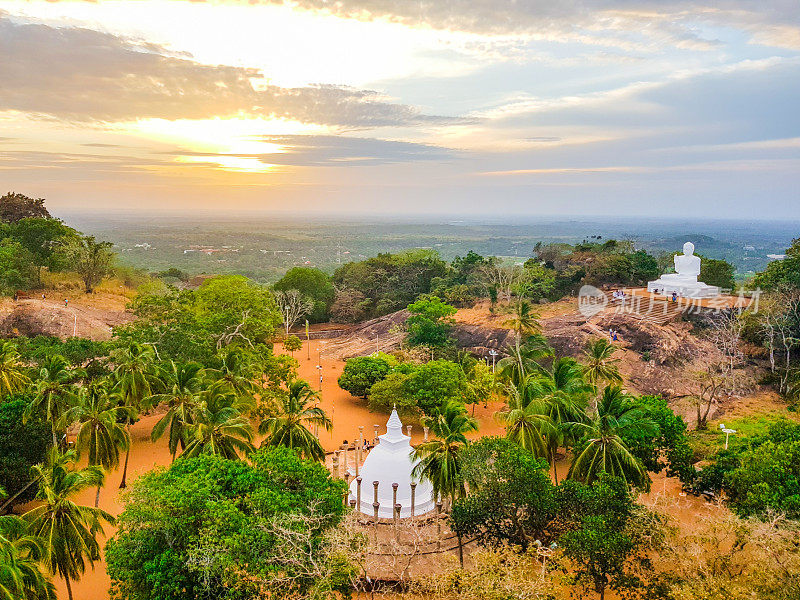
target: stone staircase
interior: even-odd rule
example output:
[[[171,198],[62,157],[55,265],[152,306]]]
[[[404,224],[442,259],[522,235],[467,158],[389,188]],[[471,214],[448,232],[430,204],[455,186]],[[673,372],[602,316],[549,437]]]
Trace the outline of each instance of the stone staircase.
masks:
[[[687,306],[681,301],[676,302],[666,299],[662,300],[657,298],[635,295],[628,295],[623,299],[615,299],[608,293],[608,302],[603,312],[607,314],[624,314],[636,319],[654,324],[661,325],[678,319]]]

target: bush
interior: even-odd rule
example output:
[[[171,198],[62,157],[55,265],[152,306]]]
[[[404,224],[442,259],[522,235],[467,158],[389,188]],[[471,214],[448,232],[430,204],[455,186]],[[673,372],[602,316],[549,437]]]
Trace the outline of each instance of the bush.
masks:
[[[11,497],[31,481],[30,469],[33,465],[42,463],[52,442],[51,427],[36,417],[23,422],[22,415],[30,399],[21,397],[14,397],[0,405],[0,485]],[[15,503],[25,502],[33,498],[37,490],[37,486],[33,485],[16,499]]]
[[[365,398],[369,395],[370,389],[377,383],[382,380],[389,374],[390,368],[389,364],[385,359],[376,357],[355,357],[347,360],[343,371],[338,380],[339,386],[354,396]]]

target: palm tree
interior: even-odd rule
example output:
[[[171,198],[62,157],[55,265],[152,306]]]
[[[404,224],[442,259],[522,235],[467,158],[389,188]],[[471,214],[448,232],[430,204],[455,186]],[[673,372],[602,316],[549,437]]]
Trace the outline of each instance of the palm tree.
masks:
[[[254,381],[254,374],[252,366],[245,356],[241,349],[235,348],[220,356],[221,364],[218,369],[206,369],[204,373],[217,382],[225,386],[239,397],[244,398],[251,397],[257,391],[257,387]]]
[[[588,483],[595,481],[603,472],[625,479],[628,483],[640,487],[646,488],[649,482],[647,472],[641,461],[632,454],[622,438],[626,434],[657,435],[658,426],[648,417],[646,412],[635,405],[619,386],[607,386],[598,405],[597,413],[590,423],[572,423],[568,424],[575,434],[582,435],[586,440],[585,447],[575,455],[567,476],[568,478]]]
[[[72,383],[84,374],[80,369],[69,369],[70,365],[66,358],[60,355],[49,355],[40,366],[33,400],[27,407],[24,415],[26,419],[36,412],[42,413],[51,424],[53,440],[53,446],[57,446],[57,425],[64,413],[75,400],[75,389]]]
[[[103,532],[102,521],[113,525],[115,517],[100,509],[76,504],[71,498],[85,489],[102,485],[104,474],[102,468],[96,465],[75,470],[76,453],[72,450],[61,455],[55,447],[51,452],[48,465],[37,465],[32,468],[33,476],[39,480],[39,489],[36,497],[38,505],[22,516],[28,523],[28,532],[43,541],[42,563],[54,574],[61,576],[65,581],[69,599],[73,599],[70,581],[78,579],[85,570],[87,559],[91,567],[100,557],[100,549],[95,536]]]
[[[0,345],[0,400],[7,395],[13,394],[23,389],[31,382],[26,373],[25,365],[21,362],[19,353],[15,344],[11,342],[5,342]]]
[[[423,423],[430,431],[436,439],[418,445],[414,451],[414,459],[419,461],[413,472],[414,477],[424,477],[431,481],[435,498],[445,498],[452,501],[467,494],[460,476],[460,452],[468,443],[466,434],[478,430],[478,422],[466,413],[465,407],[457,401],[449,401],[430,416],[423,419]]]
[[[279,414],[262,421],[259,427],[259,433],[267,435],[261,446],[283,446],[295,449],[302,457],[322,461],[325,455],[324,450],[317,437],[310,431],[309,426],[321,427],[328,431],[332,430],[332,422],[321,408],[310,404],[319,400],[319,392],[313,390],[305,380],[296,380],[288,383],[288,393],[279,397],[278,402]]]
[[[614,385],[622,383],[622,377],[616,365],[620,359],[612,357],[617,348],[604,338],[601,338],[594,341],[589,342],[584,352],[587,361],[584,367],[584,376],[587,382],[596,388],[603,382]]]
[[[43,555],[43,544],[40,539],[29,534],[26,522],[15,515],[0,516],[0,600],[34,599],[39,600],[56,600],[55,591],[52,582],[40,569],[40,561]]]
[[[495,414],[495,418],[505,426],[507,438],[538,457],[548,457],[548,447],[547,442],[548,436],[552,435],[553,423],[548,413],[548,405],[540,399],[539,390],[536,386],[536,376],[530,375],[519,385],[512,384],[506,387],[507,399],[507,406]]]
[[[126,427],[129,428],[132,421],[143,407],[145,401],[153,395],[159,380],[155,362],[155,351],[153,346],[131,342],[127,347],[121,348],[112,353],[112,360],[115,364],[114,376],[116,383],[116,391],[122,405],[128,407],[128,411],[126,419]],[[120,487],[125,489],[130,450],[129,444],[126,454]]]
[[[515,331],[517,345],[523,337],[540,331],[540,326],[538,322],[538,315],[529,302],[524,300],[519,300],[514,306],[510,316],[503,324]]]
[[[201,388],[203,371],[201,365],[197,363],[186,363],[178,364],[171,362],[170,369],[162,371],[162,382],[168,391],[152,396],[152,400],[156,403],[165,403],[169,407],[166,413],[154,426],[150,438],[154,442],[161,438],[168,430],[168,446],[174,462],[178,446],[185,450],[189,428],[192,424],[192,414],[197,405]]]
[[[217,455],[230,459],[239,459],[239,452],[247,454],[255,450],[252,444],[253,434],[252,426],[247,418],[234,406],[235,398],[233,394],[213,385],[212,387],[201,392],[197,406],[192,413],[193,423],[190,427],[188,444],[181,456],[193,457],[203,454]]]
[[[88,464],[101,467],[107,472],[119,465],[120,451],[129,447],[130,439],[127,429],[118,423],[122,419],[127,419],[129,408],[120,406],[116,398],[108,393],[107,384],[103,381],[96,381],[80,389],[76,405],[65,412],[63,419],[63,423],[76,423],[80,424],[76,444],[79,454],[88,451]],[[95,507],[99,506],[100,484],[98,483],[95,500]]]
[[[499,361],[497,365],[501,378],[510,383],[519,384],[531,373],[542,373],[546,371],[539,361],[553,355],[553,350],[546,338],[540,334],[530,335],[522,344],[517,343],[510,345],[506,350],[508,355]]]

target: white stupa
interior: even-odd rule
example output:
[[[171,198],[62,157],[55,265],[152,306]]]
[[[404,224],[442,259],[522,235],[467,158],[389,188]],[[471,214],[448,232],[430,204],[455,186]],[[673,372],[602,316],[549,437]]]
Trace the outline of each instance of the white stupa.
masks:
[[[387,423],[387,432],[379,437],[379,442],[368,455],[360,471],[361,482],[361,501],[357,509],[370,516],[374,515],[374,481],[378,481],[379,518],[393,518],[393,483],[397,483],[397,501],[401,506],[400,518],[411,517],[411,481],[418,483],[415,490],[415,515],[421,515],[434,509],[433,489],[429,481],[413,477],[412,472],[418,461],[414,460],[409,436],[403,434],[401,421],[396,410],[393,410]],[[357,500],[357,479],[350,483],[350,500]]]
[[[700,257],[694,255],[694,244],[686,242],[683,247],[684,254],[678,254],[674,255],[675,274],[663,274],[659,279],[648,282],[647,291],[666,296],[671,296],[673,292],[682,297],[691,298],[712,298],[720,295],[720,288],[697,281],[700,273],[701,261]]]

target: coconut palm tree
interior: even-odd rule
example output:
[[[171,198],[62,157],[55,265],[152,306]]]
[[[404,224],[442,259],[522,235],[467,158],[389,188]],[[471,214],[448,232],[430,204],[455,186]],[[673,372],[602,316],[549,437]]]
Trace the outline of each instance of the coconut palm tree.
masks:
[[[607,386],[604,391],[594,418],[588,423],[575,422],[568,425],[575,435],[582,435],[586,441],[584,447],[574,455],[567,477],[590,484],[604,472],[625,479],[628,483],[636,486],[646,488],[649,482],[647,472],[641,461],[632,454],[622,438],[626,434],[657,435],[658,426],[648,417],[646,412],[635,405],[619,386]]]
[[[548,413],[548,406],[540,397],[539,390],[536,386],[536,376],[530,375],[519,385],[510,384],[506,387],[507,405],[495,414],[495,418],[506,427],[506,437],[538,457],[548,457],[548,447],[547,440],[553,431],[553,423]]]
[[[460,402],[449,401],[430,416],[423,419],[423,425],[428,427],[435,439],[418,445],[414,451],[414,458],[419,461],[413,472],[414,477],[424,477],[432,483],[434,497],[454,500],[467,494],[460,476],[460,452],[468,443],[466,434],[478,430],[478,422],[466,413],[466,409]]]
[[[53,446],[57,446],[57,426],[64,413],[75,400],[76,392],[73,382],[85,374],[82,369],[70,369],[70,365],[66,358],[60,355],[50,355],[43,362],[40,367],[36,384],[34,397],[24,413],[25,420],[37,412],[43,415],[47,421],[51,424],[53,440]]]
[[[201,365],[193,362],[177,364],[171,361],[170,367],[162,371],[162,383],[166,389],[164,393],[153,395],[152,399],[155,404],[165,403],[169,409],[164,415],[154,426],[150,438],[154,442],[162,437],[164,433],[168,431],[168,446],[174,462],[178,446],[185,450],[189,428],[193,425],[192,414],[199,401],[199,393],[202,387],[203,370]]]
[[[116,397],[109,394],[107,382],[100,380],[89,384],[79,390],[76,405],[65,412],[61,423],[79,423],[79,429],[76,441],[77,450],[81,454],[88,452],[88,464],[100,466],[107,472],[119,465],[120,451],[129,448],[130,438],[127,429],[118,422],[127,419],[129,409],[125,406],[120,406]],[[98,483],[95,500],[95,507],[99,506],[100,484]]]
[[[0,345],[0,399],[8,395],[13,394],[22,390],[30,383],[30,379],[26,373],[26,367],[22,362],[16,345],[11,342],[5,342]]]
[[[70,581],[78,580],[85,570],[87,560],[91,566],[100,558],[100,549],[95,536],[103,532],[103,522],[114,524],[114,517],[101,509],[79,505],[72,498],[84,490],[102,485],[104,473],[101,467],[96,465],[80,469],[75,468],[76,455],[73,450],[62,454],[51,448],[48,465],[37,465],[32,468],[32,473],[39,481],[36,506],[22,516],[28,522],[28,532],[43,541],[42,561],[52,574],[57,574],[64,579],[67,589],[69,600],[73,599]]]
[[[313,390],[305,380],[294,380],[288,384],[288,393],[279,397],[277,402],[279,413],[262,421],[259,427],[259,433],[267,435],[261,446],[283,446],[295,449],[303,457],[320,461],[324,460],[325,453],[318,439],[310,430],[309,426],[321,427],[328,431],[332,430],[332,422],[321,408],[311,405],[319,400],[319,392]]]
[[[601,338],[588,343],[584,353],[586,359],[586,363],[583,368],[585,380],[596,388],[602,383],[617,385],[622,383],[622,377],[616,364],[620,359],[612,357],[617,348],[604,338]]]
[[[129,430],[130,425],[144,405],[158,389],[159,380],[155,360],[155,351],[153,346],[132,342],[112,353],[112,361],[116,365],[114,371],[115,390],[122,405],[128,407],[126,426]],[[129,444],[126,454],[120,488],[126,488],[127,469],[129,460],[130,448]]]
[[[515,305],[508,319],[503,324],[513,330],[516,335],[516,342],[518,345],[523,337],[540,331],[540,326],[538,320],[539,316],[528,301],[520,299]]]
[[[43,415],[50,423],[53,433],[53,446],[57,446],[56,431],[60,420],[64,413],[75,401],[75,387],[73,383],[78,379],[86,375],[83,369],[71,369],[68,360],[59,354],[54,354],[47,357],[39,368],[39,375],[37,380],[33,399],[25,410],[25,419],[29,419],[33,413],[37,412]]]
[[[239,459],[239,453],[247,454],[255,450],[252,444],[253,434],[252,425],[235,406],[235,395],[215,386],[200,392],[198,404],[192,412],[192,424],[189,431],[189,440],[182,456],[193,457],[203,454],[217,455],[230,459]]]
[[[204,373],[213,380],[224,386],[241,398],[251,398],[257,390],[252,366],[240,348],[234,348],[220,356],[221,364],[218,369],[206,369]]]
[[[519,384],[531,373],[544,373],[545,370],[540,361],[553,355],[553,350],[546,338],[540,334],[530,335],[522,344],[515,343],[506,348],[507,356],[500,360],[497,365],[499,372],[500,378],[510,383]]]
[[[56,600],[54,586],[47,575],[41,571],[40,563],[44,550],[42,540],[29,534],[26,522],[15,515],[0,516],[0,600],[34,599],[39,600]]]

